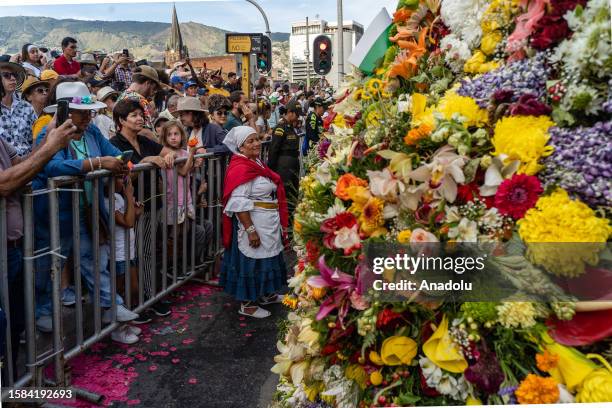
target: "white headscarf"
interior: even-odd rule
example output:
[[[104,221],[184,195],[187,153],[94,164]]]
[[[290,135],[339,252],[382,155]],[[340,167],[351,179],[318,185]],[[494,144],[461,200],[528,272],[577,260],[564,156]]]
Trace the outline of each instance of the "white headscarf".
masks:
[[[239,152],[238,150],[249,136],[257,133],[256,130],[249,126],[238,126],[231,129],[225,137],[223,142],[233,153],[238,154]]]

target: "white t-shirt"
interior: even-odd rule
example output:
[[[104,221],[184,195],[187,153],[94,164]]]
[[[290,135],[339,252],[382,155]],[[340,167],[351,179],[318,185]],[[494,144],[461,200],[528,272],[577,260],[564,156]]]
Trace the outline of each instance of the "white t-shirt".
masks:
[[[116,245],[115,256],[117,262],[126,261],[125,245],[126,233],[129,229],[129,240],[130,244],[129,251],[130,261],[136,258],[135,248],[135,241],[134,228],[126,228],[115,223],[115,228],[114,232],[115,238],[115,247]],[[115,211],[125,215],[126,208],[125,201],[122,195],[118,193],[115,193]],[[107,198],[106,200],[107,210],[109,210],[110,206]],[[114,214],[110,215],[114,217]]]
[[[109,139],[115,135],[115,126],[113,120],[109,117],[103,113],[99,113],[93,120],[93,122],[99,129],[104,136]]]

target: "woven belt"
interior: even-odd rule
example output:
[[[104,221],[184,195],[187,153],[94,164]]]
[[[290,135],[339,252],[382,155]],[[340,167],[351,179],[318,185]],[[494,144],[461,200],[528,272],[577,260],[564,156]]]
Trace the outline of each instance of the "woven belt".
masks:
[[[266,209],[278,209],[278,203],[272,202],[261,202],[255,201],[253,203],[255,207]]]

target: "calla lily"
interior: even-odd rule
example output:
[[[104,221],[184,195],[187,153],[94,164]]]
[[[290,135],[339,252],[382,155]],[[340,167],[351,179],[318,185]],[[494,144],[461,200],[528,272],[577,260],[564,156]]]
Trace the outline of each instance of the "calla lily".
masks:
[[[394,366],[403,364],[405,365],[409,365],[417,354],[418,347],[416,342],[412,339],[405,336],[392,336],[384,340],[381,350],[382,361],[388,366]]]
[[[324,256],[319,257],[318,269],[321,275],[311,277],[307,280],[309,285],[316,288],[332,288],[333,294],[326,299],[320,306],[319,311],[316,316],[316,320],[321,320],[334,310],[339,308],[339,317],[341,321],[348,311],[350,304],[349,297],[351,292],[355,291],[356,282],[354,277],[338,270],[329,268],[325,263]]]
[[[423,352],[434,364],[447,371],[454,373],[462,373],[468,368],[468,363],[453,342],[448,329],[448,320],[445,314],[439,326],[423,346]]]
[[[499,186],[504,180],[512,177],[518,170],[520,165],[520,161],[516,160],[504,164],[507,160],[507,155],[500,155],[493,158],[491,164],[486,170],[484,184],[479,189],[481,196],[486,197],[495,195]]]
[[[462,184],[466,181],[462,169],[467,162],[466,158],[455,153],[452,146],[446,145],[439,149],[435,154],[431,162],[420,167],[410,173],[410,178],[421,182],[425,182],[429,184],[429,188],[440,194],[442,198],[451,203],[455,201],[457,194],[457,184]]]

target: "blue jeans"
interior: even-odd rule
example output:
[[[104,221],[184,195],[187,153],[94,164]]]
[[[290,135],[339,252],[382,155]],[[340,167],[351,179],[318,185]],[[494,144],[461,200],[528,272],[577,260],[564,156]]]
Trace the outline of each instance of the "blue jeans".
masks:
[[[24,292],[23,259],[23,253],[21,248],[7,248],[7,270],[9,301],[11,326],[10,330],[12,351],[13,371],[15,379],[17,375],[16,366],[20,344],[19,343],[20,334],[25,330],[25,315]],[[0,351],[0,355],[4,354],[4,346]],[[2,292],[0,287],[0,297]],[[6,381],[5,377],[2,381]],[[5,315],[8,312],[4,311]]]
[[[51,265],[51,260],[50,256],[38,258],[36,278],[37,300],[36,311],[37,317],[44,315],[51,315],[52,309],[52,284],[50,275]],[[90,294],[94,294],[94,278],[95,280],[93,253],[93,243],[84,218],[80,218],[80,271]],[[111,290],[110,274],[108,266],[110,254],[110,248],[108,244],[101,244],[98,249],[98,254],[100,273],[100,295],[101,307],[106,308],[111,307]],[[60,253],[67,257],[72,252],[73,237],[69,234],[60,235],[61,246]],[[49,231],[38,227],[36,232],[37,240],[37,248],[49,247]],[[117,305],[123,304],[123,299],[117,293],[116,300]],[[62,260],[61,269],[66,261]]]

